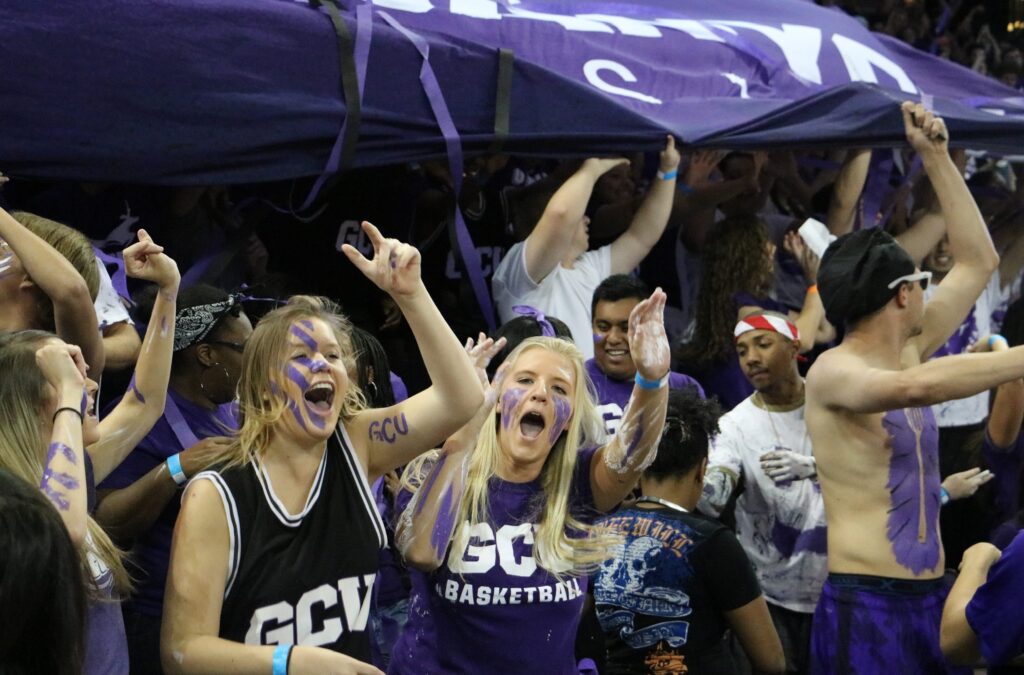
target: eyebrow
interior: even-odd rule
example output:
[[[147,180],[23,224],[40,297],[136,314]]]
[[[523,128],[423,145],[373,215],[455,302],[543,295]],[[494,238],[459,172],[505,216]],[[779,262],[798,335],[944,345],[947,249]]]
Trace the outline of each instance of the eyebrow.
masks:
[[[535,371],[528,369],[524,369],[515,371],[514,376],[524,375],[528,375],[536,377],[538,375]],[[553,379],[564,384],[572,386],[572,382],[560,376],[556,375],[553,378]]]
[[[340,344],[334,341],[323,344],[318,341],[314,340],[313,341],[319,351],[335,349],[340,352],[341,350]],[[296,338],[295,340],[289,340],[288,345],[292,348],[310,349],[309,344]]]

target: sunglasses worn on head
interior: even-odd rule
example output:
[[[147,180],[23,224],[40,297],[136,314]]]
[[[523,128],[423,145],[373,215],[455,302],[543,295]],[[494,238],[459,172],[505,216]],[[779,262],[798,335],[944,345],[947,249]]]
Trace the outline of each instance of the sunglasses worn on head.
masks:
[[[918,282],[923,290],[926,290],[932,277],[932,273],[928,271],[922,271],[898,277],[888,284],[888,289],[894,289],[903,283],[909,283]]]

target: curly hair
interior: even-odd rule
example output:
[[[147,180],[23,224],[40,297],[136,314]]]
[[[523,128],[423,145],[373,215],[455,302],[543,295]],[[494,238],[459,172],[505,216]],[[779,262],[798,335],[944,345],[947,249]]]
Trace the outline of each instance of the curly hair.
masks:
[[[747,293],[755,297],[764,297],[770,292],[773,276],[772,261],[766,256],[770,242],[764,225],[755,216],[741,215],[727,218],[716,225],[710,235],[703,255],[704,267],[697,305],[696,321],[693,337],[681,352],[680,358],[691,367],[702,367],[729,357],[733,351],[733,333],[737,319],[737,309],[734,297],[736,293]]]

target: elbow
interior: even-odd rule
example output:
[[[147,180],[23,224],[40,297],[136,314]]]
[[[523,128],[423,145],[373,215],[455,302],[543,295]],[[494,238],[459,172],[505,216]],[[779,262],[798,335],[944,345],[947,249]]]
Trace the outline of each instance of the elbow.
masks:
[[[441,565],[442,561],[437,558],[430,546],[419,546],[414,542],[400,550],[404,562],[410,567],[427,574],[431,573],[438,569]]]
[[[944,397],[940,386],[932,383],[924,378],[912,378],[906,377],[899,387],[898,399],[892,407],[923,407],[947,400],[952,397]]]
[[[187,672],[184,666],[184,656],[183,649],[179,642],[162,634],[160,644],[160,659],[163,671],[167,675],[176,675]]]
[[[975,637],[964,617],[962,622],[943,619],[940,630],[940,648],[944,657],[954,665],[974,665],[980,658]],[[963,635],[966,630],[971,635]]]

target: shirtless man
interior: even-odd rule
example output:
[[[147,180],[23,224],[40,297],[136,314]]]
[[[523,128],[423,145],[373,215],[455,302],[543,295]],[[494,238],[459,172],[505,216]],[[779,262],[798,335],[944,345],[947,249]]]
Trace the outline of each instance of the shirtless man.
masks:
[[[825,251],[817,283],[829,322],[847,327],[842,344],[819,357],[806,379],[806,421],[814,450],[827,518],[828,576],[813,620],[812,671],[823,673],[950,673],[939,649],[939,625],[946,588],[942,581],[944,562],[939,530],[940,490],[937,429],[930,405],[968,396],[1024,375],[1024,347],[993,353],[960,355],[927,361],[959,325],[984,288],[999,262],[982,218],[960,174],[949,156],[945,123],[919,105],[904,102],[902,110],[908,142],[919,155],[940,200],[956,262],[926,306],[923,292],[931,274],[919,271],[909,256],[890,236],[878,230],[863,230],[842,236]]]

